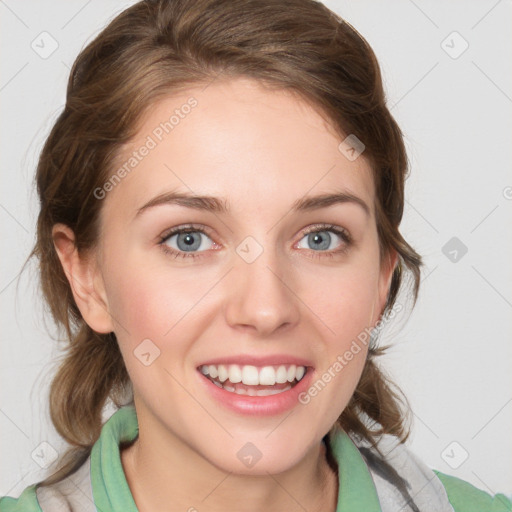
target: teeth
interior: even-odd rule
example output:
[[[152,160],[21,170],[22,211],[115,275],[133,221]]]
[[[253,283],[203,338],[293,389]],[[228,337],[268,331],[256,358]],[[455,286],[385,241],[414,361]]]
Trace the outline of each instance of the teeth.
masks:
[[[199,368],[202,374],[210,376],[212,380],[217,379],[222,383],[226,382],[225,389],[230,388],[229,384],[233,384],[242,383],[248,386],[255,386],[260,385],[271,386],[288,382],[301,381],[307,369],[303,366],[291,365],[287,367],[285,365],[257,367],[252,365],[246,365],[242,366],[233,364],[229,365],[203,365]],[[258,390],[266,392],[268,390]]]
[[[297,366],[293,365],[288,369],[287,375],[287,379],[290,383],[291,382],[294,380],[296,372],[296,367]]]
[[[237,365],[230,365],[229,367],[228,374],[228,378],[231,383],[238,383],[242,381],[242,372],[241,368]]]
[[[218,377],[221,382],[223,382],[227,380],[228,378],[228,372],[226,366],[222,365],[219,365],[218,368]]]
[[[273,367],[269,366],[267,366],[262,368],[259,374],[259,381],[260,385],[274,385],[276,381],[276,373]]]
[[[243,384],[248,385],[259,385],[259,380],[258,369],[254,366],[247,365],[243,367],[241,373],[242,377],[241,379]]]
[[[276,373],[276,383],[283,383],[287,382],[287,370],[285,366],[281,365],[278,369]]]

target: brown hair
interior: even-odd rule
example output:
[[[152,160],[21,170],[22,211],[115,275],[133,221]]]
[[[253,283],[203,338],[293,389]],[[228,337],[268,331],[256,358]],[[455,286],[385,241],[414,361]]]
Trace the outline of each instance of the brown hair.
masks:
[[[191,85],[210,82],[221,73],[225,78],[245,76],[271,86],[294,91],[325,114],[342,137],[353,133],[366,145],[364,156],[371,161],[376,192],[376,219],[382,258],[396,250],[400,260],[393,274],[385,312],[393,306],[402,282],[402,270],[412,272],[414,301],[418,294],[421,259],[399,233],[404,204],[404,182],[409,167],[401,131],[386,106],[379,65],[371,48],[355,29],[315,0],[145,0],[124,10],[80,53],[73,66],[68,82],[66,104],[49,135],[39,159],[36,178],[40,202],[36,244],[32,254],[39,258],[42,289],[55,321],[66,330],[69,344],[50,388],[50,411],[52,422],[61,436],[72,446],[60,463],[60,469],[43,482],[43,486],[60,480],[78,468],[88,455],[102,428],[102,410],[110,398],[119,408],[124,390],[131,384],[114,334],[96,334],[82,319],[52,242],[52,227],[59,222],[72,228],[79,252],[95,248],[101,203],[93,193],[109,179],[121,146],[137,134],[137,127],[146,109],[165,95]],[[382,433],[396,435],[403,443],[407,438],[405,397],[378,367],[373,359],[387,349],[371,346],[356,391],[338,421],[342,428],[373,442]]]

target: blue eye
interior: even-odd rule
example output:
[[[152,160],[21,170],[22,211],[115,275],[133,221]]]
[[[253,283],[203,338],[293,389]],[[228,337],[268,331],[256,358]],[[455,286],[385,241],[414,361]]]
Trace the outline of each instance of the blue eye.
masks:
[[[160,243],[165,251],[170,253],[177,257],[180,256],[184,257],[191,256],[195,256],[195,252],[202,252],[211,249],[214,245],[214,243],[209,236],[201,230],[190,228],[178,228],[161,239]]]
[[[338,252],[343,249],[343,246],[348,246],[351,240],[347,232],[337,227],[331,226],[332,227],[315,228],[307,233],[305,235],[298,244],[297,247],[303,249],[310,249],[314,251],[327,251]],[[338,248],[342,245],[342,249]]]
[[[185,258],[194,258],[203,256],[206,251],[220,247],[205,233],[204,228],[188,225],[175,228],[160,237],[159,245],[164,252],[176,258],[180,257]],[[343,228],[331,225],[318,225],[311,226],[301,239],[294,247],[300,249],[307,249],[312,251],[312,256],[317,257],[328,257],[332,258],[337,254],[345,253],[349,248],[352,243],[352,239],[349,233]]]

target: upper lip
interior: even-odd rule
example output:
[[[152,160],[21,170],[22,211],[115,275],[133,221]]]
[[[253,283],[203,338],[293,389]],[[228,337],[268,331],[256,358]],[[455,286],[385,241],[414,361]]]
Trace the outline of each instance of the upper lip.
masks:
[[[245,354],[238,355],[233,355],[222,357],[211,358],[201,363],[199,367],[207,365],[234,364],[242,366],[246,365],[250,365],[258,367],[282,365],[292,365],[308,367],[312,367],[313,365],[311,361],[304,358],[286,354],[279,354],[264,356],[257,356]]]

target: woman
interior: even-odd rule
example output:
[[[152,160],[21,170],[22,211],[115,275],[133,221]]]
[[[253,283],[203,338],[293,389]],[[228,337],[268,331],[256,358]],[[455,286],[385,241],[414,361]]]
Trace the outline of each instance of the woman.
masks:
[[[503,495],[491,496],[465,482],[430,469],[405,448],[408,431],[406,402],[376,366],[378,331],[404,306],[396,301],[405,271],[412,274],[414,298],[418,293],[421,258],[400,234],[407,160],[402,135],[385,104],[379,67],[372,51],[359,33],[320,4],[309,0],[159,0],[147,0],[125,10],[81,53],[71,71],[65,108],[47,140],[38,164],[37,181],[41,206],[36,247],[45,297],[57,322],[67,330],[69,350],[53,382],[50,399],[52,421],[60,434],[73,446],[53,476],[26,489],[19,499],[2,498],[0,510],[109,510],[122,511],[197,510],[426,511],[511,510],[512,504]],[[103,426],[102,410],[109,399],[120,408]]]

